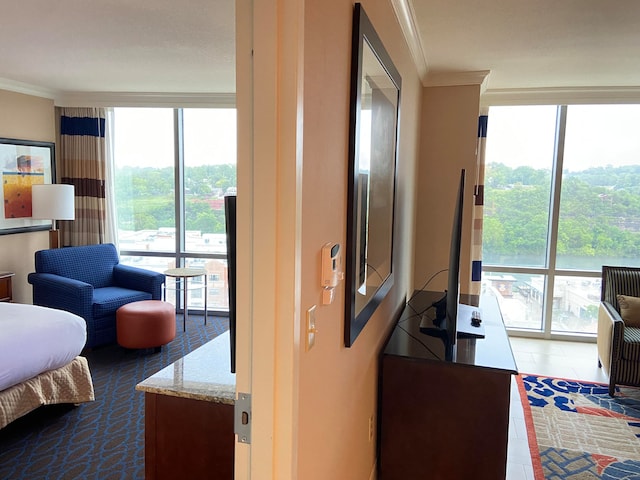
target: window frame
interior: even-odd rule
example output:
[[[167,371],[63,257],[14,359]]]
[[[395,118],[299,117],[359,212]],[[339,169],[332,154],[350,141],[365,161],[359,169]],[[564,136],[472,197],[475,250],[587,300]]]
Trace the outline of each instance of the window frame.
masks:
[[[553,313],[553,294],[557,277],[592,278],[601,279],[601,271],[597,270],[571,269],[560,269],[556,268],[557,254],[557,243],[560,220],[561,192],[568,108],[570,103],[557,104],[555,139],[552,168],[551,189],[549,204],[549,209],[545,266],[522,266],[494,265],[483,262],[482,271],[486,273],[509,274],[542,275],[544,279],[541,326],[540,330],[507,327],[508,333],[513,336],[595,342],[596,333],[565,332],[552,329]],[[488,135],[490,135],[491,114],[489,108],[489,124]],[[518,105],[514,103],[505,106],[531,106],[526,104]],[[490,106],[503,106],[499,104]],[[546,103],[535,103],[541,105]]]
[[[187,266],[189,261],[198,259],[211,260],[227,260],[227,253],[218,253],[196,252],[187,250],[186,231],[185,163],[184,146],[184,110],[197,107],[173,107],[173,114],[174,171],[175,235],[176,243],[173,251],[158,251],[127,249],[122,249],[118,246],[120,257],[152,257],[174,259],[176,267],[182,267]],[[229,314],[228,308],[224,309],[216,308],[208,308],[208,314],[224,316]],[[235,105],[223,104],[214,106],[209,105],[201,108],[212,109],[216,108],[223,109],[237,109]],[[184,311],[182,295],[177,295],[175,301],[178,312]],[[189,305],[189,313],[204,314],[204,309],[195,308]],[[208,290],[208,297],[212,297],[213,287]],[[142,106],[142,109],[153,108]]]

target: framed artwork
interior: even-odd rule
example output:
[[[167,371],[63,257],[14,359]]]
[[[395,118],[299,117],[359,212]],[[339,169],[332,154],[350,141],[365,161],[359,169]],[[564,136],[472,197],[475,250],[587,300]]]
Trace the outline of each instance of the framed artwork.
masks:
[[[32,210],[31,189],[32,185],[54,183],[55,179],[54,143],[0,138],[0,175],[2,187],[0,191],[3,207],[0,216],[0,235],[42,230],[49,230],[52,225],[52,220],[37,220],[32,218]]]
[[[393,255],[394,216],[398,126],[401,86],[400,75],[361,5],[357,2],[354,7],[352,49],[349,147],[349,162],[345,286],[345,346],[351,346],[394,283]]]

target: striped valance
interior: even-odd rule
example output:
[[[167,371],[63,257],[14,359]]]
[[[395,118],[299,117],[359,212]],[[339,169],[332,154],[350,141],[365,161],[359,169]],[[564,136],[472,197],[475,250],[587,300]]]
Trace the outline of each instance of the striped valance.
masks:
[[[104,137],[105,135],[105,118],[76,117],[62,116],[60,127],[62,135],[70,135],[85,136]]]
[[[105,189],[104,180],[87,178],[81,178],[61,177],[61,183],[74,185],[75,189],[75,197],[86,197],[105,198]]]

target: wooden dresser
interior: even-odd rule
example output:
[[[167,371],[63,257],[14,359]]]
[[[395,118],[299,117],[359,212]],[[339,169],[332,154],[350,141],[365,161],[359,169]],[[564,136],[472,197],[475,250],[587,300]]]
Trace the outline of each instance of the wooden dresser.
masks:
[[[211,478],[233,480],[235,440],[234,428],[235,374],[230,373],[229,332],[225,332],[137,385],[135,389],[145,392],[145,476],[146,480],[186,478],[192,479]]]
[[[487,480],[505,479],[506,472],[511,380],[517,369],[496,297],[483,297],[480,301],[485,338],[457,338],[454,361],[446,361],[443,340],[420,333],[421,312],[427,311],[433,301],[441,297],[442,292],[415,292],[401,316],[382,353],[380,379],[378,480],[432,479],[437,480],[462,479]]]
[[[12,272],[0,272],[0,302],[12,302],[12,278],[15,274]]]

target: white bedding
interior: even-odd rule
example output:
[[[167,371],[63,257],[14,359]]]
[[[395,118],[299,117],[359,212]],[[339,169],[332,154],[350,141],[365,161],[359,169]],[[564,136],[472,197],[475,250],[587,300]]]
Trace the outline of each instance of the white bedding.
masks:
[[[82,350],[86,341],[86,322],[80,317],[65,311],[32,305],[0,302],[0,391],[34,377],[43,372],[58,368],[71,362]]]

